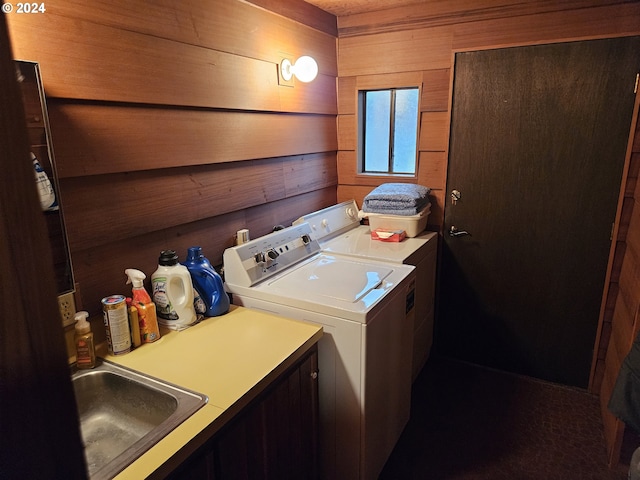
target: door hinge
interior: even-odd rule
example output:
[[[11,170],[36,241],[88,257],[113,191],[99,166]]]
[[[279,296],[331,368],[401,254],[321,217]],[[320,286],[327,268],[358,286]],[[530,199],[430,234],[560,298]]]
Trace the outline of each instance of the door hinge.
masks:
[[[636,94],[638,89],[638,85],[640,76],[640,73],[637,73],[636,76],[634,90],[634,94]]]

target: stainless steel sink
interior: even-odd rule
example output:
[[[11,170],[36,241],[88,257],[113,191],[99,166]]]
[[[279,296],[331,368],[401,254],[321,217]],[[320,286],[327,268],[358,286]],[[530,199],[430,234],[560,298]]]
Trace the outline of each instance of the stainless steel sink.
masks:
[[[89,475],[91,479],[110,479],[131,463],[205,404],[209,400],[206,396],[100,359],[98,366],[90,370],[74,370],[72,377]]]

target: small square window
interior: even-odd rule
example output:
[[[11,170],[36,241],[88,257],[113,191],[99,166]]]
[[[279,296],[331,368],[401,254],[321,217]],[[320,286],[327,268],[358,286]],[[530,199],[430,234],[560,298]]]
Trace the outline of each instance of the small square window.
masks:
[[[391,89],[359,91],[359,143],[360,173],[415,175],[416,171],[418,121],[419,117],[419,88],[395,88]]]

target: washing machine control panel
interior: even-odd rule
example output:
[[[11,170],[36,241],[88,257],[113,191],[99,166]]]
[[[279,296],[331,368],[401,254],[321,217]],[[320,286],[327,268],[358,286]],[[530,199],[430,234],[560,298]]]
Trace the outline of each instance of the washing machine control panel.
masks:
[[[225,281],[230,284],[245,286],[251,286],[316,253],[320,252],[320,247],[317,241],[313,239],[310,225],[306,223],[297,225],[282,229],[240,245],[225,250],[223,257],[225,274]]]

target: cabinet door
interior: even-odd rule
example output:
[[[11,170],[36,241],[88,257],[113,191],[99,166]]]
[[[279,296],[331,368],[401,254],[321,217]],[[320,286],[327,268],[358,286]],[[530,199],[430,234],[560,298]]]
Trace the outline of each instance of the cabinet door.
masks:
[[[304,357],[276,380],[213,438],[170,476],[170,480],[255,480],[259,479],[292,480],[318,479],[318,368],[317,345],[313,345]]]
[[[209,440],[199,451],[195,453],[175,471],[170,474],[167,478],[169,480],[215,480],[213,442]]]
[[[294,479],[314,479],[318,477],[318,416],[317,347],[314,347],[300,362],[272,384],[266,392],[216,437],[214,443],[216,479],[220,480],[231,479],[275,479],[279,480]]]
[[[317,391],[317,355],[313,354],[307,357],[295,371],[277,385],[261,404],[261,417],[263,421],[263,433],[265,441],[264,459],[266,478],[273,479],[311,479],[317,477],[318,400]]]

